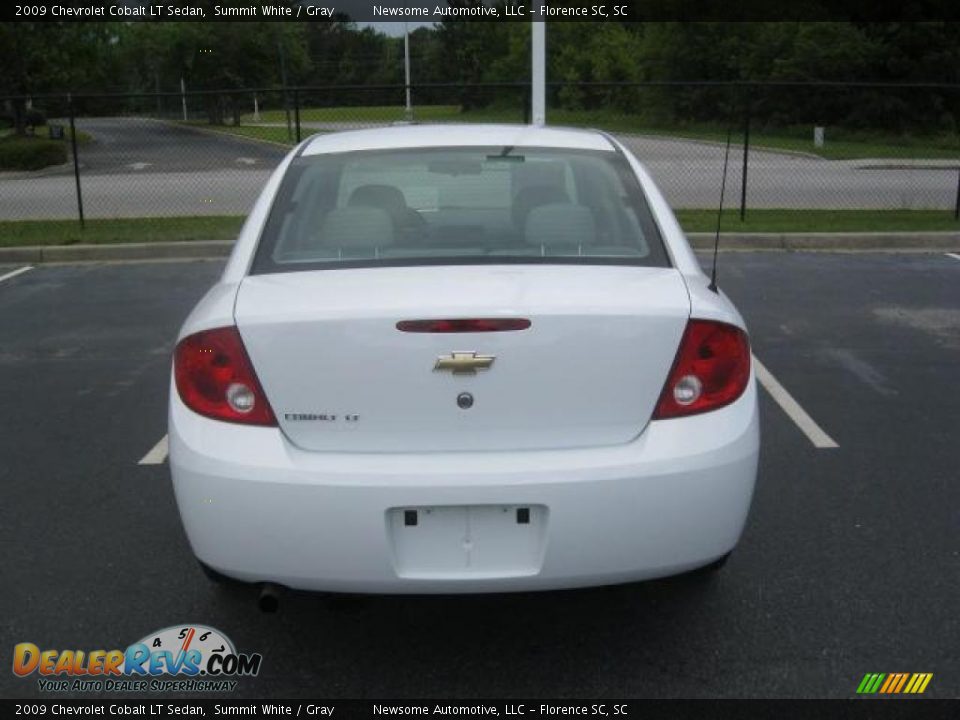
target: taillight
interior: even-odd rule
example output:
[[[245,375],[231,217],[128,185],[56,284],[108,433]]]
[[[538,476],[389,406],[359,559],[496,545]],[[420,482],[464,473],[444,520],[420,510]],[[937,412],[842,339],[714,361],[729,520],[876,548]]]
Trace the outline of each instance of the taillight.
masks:
[[[746,388],[750,374],[750,349],[746,332],[734,326],[714,321],[690,320],[687,325],[673,366],[654,413],[653,419],[665,419],[700,413],[723,407],[739,398]]]
[[[177,390],[185,405],[199,414],[219,420],[254,425],[277,426],[276,419],[253,369],[239,333],[236,327],[223,327],[193,334],[180,341],[174,352],[174,371]]]

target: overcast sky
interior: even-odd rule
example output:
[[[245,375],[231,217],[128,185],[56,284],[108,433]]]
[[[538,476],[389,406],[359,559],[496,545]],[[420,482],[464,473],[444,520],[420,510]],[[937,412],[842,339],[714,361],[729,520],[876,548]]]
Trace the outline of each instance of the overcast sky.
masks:
[[[371,27],[385,34],[396,37],[402,36],[404,32],[404,22],[356,22],[357,26],[362,27]],[[433,25],[433,22],[415,21],[407,21],[407,25],[410,32],[414,31],[417,27],[429,26]]]

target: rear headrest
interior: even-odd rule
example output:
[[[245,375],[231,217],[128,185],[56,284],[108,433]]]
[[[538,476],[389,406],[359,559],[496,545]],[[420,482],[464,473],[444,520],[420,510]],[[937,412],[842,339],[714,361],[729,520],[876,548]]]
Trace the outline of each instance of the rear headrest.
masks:
[[[330,210],[324,219],[320,229],[320,240],[325,247],[357,249],[381,247],[392,244],[394,238],[393,227],[389,214],[384,209],[359,206],[337,208]]]
[[[375,207],[392,210],[406,209],[407,205],[403,193],[396,187],[383,184],[366,184],[358,187],[352,192],[348,201],[348,206],[360,206]]]
[[[577,246],[594,244],[596,237],[594,218],[589,208],[579,205],[556,203],[538,206],[530,211],[525,228],[525,238],[528,243],[545,247],[558,246]]]
[[[565,189],[558,185],[546,185],[540,184],[523,187],[514,197],[512,207],[512,218],[516,228],[523,229],[531,211],[537,207],[552,203],[569,203],[570,199]]]

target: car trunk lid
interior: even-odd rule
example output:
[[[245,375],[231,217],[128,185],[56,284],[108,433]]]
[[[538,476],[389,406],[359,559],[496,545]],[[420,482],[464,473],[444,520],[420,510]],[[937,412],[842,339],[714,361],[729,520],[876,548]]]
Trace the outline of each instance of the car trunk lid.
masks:
[[[683,277],[674,269],[625,266],[531,264],[339,269],[249,276],[241,283],[236,304],[236,322],[256,371],[286,437],[303,450],[323,452],[396,452],[510,450],[584,447],[623,444],[638,436],[648,422],[671,367],[689,315],[689,299]],[[528,319],[529,327],[493,332],[410,332],[397,327],[406,320]]]

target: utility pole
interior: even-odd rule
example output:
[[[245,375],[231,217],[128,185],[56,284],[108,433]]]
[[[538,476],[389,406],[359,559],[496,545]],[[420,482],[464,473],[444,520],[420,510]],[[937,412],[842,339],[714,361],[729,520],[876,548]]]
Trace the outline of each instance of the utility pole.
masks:
[[[180,79],[181,94],[182,114],[182,118],[185,123],[188,118],[186,96],[185,81],[182,75]]]
[[[546,121],[545,110],[545,23],[541,21],[531,21],[532,40],[531,44],[532,54],[531,60],[532,80],[531,84],[532,92],[531,103],[532,117],[532,125],[544,125]]]

